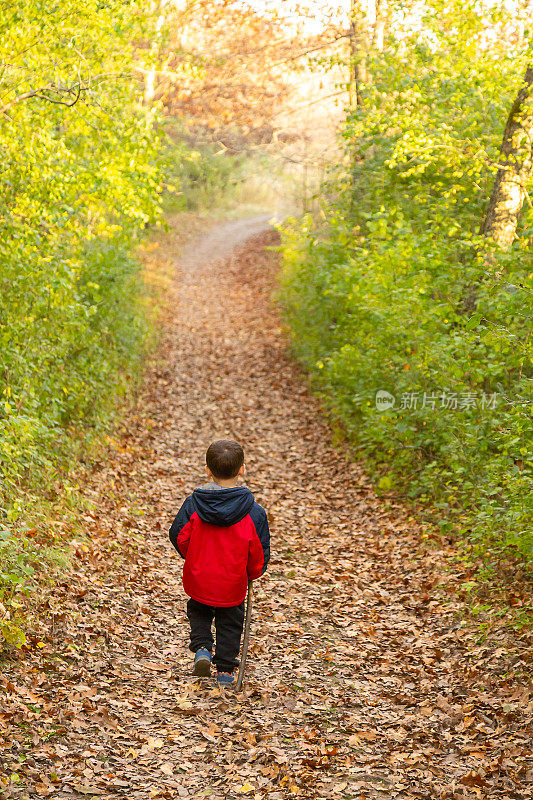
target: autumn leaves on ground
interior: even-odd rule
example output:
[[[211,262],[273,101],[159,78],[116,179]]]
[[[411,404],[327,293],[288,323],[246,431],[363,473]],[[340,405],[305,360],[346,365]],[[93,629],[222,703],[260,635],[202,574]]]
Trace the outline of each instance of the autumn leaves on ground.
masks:
[[[4,662],[1,683],[1,763],[4,797],[201,798],[410,798],[529,798],[532,697],[519,679],[526,637],[493,630],[490,641],[461,617],[454,591],[462,576],[447,565],[441,542],[425,539],[403,509],[378,501],[360,467],[334,446],[326,421],[289,354],[271,294],[277,267],[276,236],[263,217],[215,224],[179,253],[172,228],[155,252],[175,270],[165,337],[135,410],[126,421],[108,458],[96,467],[86,491],[93,510],[86,514],[69,575],[40,604],[40,627],[23,651]],[[192,679],[180,561],[168,540],[167,529],[180,502],[202,479],[202,458],[208,442],[226,434],[245,443],[248,485],[270,514],[273,556],[267,575],[257,583],[247,677],[243,693],[219,692],[213,679]]]

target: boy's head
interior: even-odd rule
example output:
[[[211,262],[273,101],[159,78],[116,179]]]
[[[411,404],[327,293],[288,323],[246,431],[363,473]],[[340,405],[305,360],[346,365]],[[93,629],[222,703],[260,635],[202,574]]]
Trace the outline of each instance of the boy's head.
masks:
[[[236,478],[244,473],[244,452],[242,447],[236,442],[232,440],[219,440],[212,443],[209,447],[206,454],[206,467],[208,471],[216,481],[229,481]]]

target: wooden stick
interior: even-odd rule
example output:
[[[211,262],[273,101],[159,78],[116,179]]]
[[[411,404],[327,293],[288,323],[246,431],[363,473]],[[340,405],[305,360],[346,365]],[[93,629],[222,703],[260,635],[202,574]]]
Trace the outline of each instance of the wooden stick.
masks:
[[[245,667],[249,643],[250,637],[250,631],[253,591],[253,581],[248,581],[247,603],[244,630],[244,636],[241,663],[239,669],[236,687],[237,692],[241,690],[244,677]]]

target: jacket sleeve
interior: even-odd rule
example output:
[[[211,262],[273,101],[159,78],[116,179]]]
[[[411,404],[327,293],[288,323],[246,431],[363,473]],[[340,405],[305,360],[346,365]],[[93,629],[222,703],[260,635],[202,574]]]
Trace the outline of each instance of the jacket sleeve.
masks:
[[[184,501],[169,531],[169,538],[173,545],[181,556],[185,559],[189,543],[192,529],[191,518],[194,512],[194,509],[191,496]]]
[[[255,536],[253,536],[250,546],[247,568],[248,580],[254,580],[261,576],[266,571],[270,557],[270,535],[267,517],[265,510],[256,503],[250,513],[255,529]]]

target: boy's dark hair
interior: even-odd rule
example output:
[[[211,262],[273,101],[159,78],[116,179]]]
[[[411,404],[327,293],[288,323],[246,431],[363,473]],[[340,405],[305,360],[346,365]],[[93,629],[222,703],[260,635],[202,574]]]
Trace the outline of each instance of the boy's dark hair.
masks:
[[[213,476],[220,479],[228,479],[236,477],[240,469],[244,462],[244,452],[242,447],[236,442],[232,440],[218,440],[210,445],[206,454],[206,464]]]

